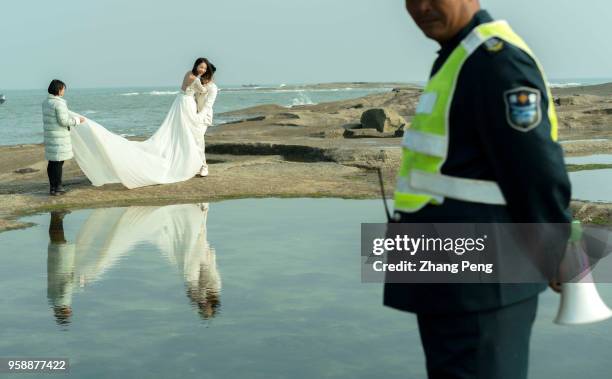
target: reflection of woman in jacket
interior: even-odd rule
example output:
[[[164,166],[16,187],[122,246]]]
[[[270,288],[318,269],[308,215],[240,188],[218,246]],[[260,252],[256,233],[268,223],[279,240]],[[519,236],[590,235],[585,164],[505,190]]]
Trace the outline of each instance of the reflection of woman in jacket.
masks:
[[[49,302],[52,307],[56,322],[61,325],[69,324],[72,313],[72,298],[74,282],[75,258],[75,245],[67,242],[64,235],[63,224],[63,219],[66,213],[64,212],[52,212],[49,230],[50,241],[48,247],[47,274],[47,294]]]

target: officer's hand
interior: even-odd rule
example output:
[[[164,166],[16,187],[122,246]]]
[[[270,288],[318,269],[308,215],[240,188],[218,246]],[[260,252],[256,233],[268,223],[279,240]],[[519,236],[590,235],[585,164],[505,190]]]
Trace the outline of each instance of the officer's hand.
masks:
[[[560,294],[562,292],[561,288],[561,283],[557,281],[552,281],[550,282],[549,283],[549,287],[555,292]]]

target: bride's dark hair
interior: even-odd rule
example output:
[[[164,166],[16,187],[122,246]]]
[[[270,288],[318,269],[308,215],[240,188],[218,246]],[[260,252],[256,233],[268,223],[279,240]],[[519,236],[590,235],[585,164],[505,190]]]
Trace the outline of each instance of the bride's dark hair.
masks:
[[[196,76],[198,75],[197,71],[197,67],[202,63],[206,63],[207,67],[207,72],[202,75],[201,80],[202,84],[204,84],[211,81],[215,72],[216,72],[216,66],[210,62],[207,58],[198,58],[195,62],[192,70],[192,74]]]

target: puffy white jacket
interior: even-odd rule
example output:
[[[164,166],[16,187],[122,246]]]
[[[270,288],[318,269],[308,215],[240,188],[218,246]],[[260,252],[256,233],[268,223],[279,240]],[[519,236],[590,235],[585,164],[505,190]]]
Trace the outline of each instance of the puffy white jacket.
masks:
[[[47,99],[43,102],[42,106],[44,133],[45,155],[46,159],[50,161],[64,161],[72,158],[73,156],[70,133],[70,127],[76,126],[79,122],[78,116],[68,110],[67,103],[62,97],[49,95]]]

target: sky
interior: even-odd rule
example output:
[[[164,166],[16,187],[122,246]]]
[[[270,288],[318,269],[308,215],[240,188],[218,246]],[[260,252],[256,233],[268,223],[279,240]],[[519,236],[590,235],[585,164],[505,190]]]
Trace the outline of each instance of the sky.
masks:
[[[403,0],[94,0],[5,0],[0,5],[0,89],[46,88],[51,78],[61,78],[73,88],[179,86],[184,74],[199,56],[208,57],[218,67],[216,82],[225,85],[252,84],[288,84],[351,81],[382,81],[421,82],[426,80],[438,46],[423,36],[406,13]],[[507,19],[538,55],[550,78],[612,78],[612,50],[609,46],[612,25],[609,21],[612,5],[609,0],[481,0],[482,6],[498,19]]]

